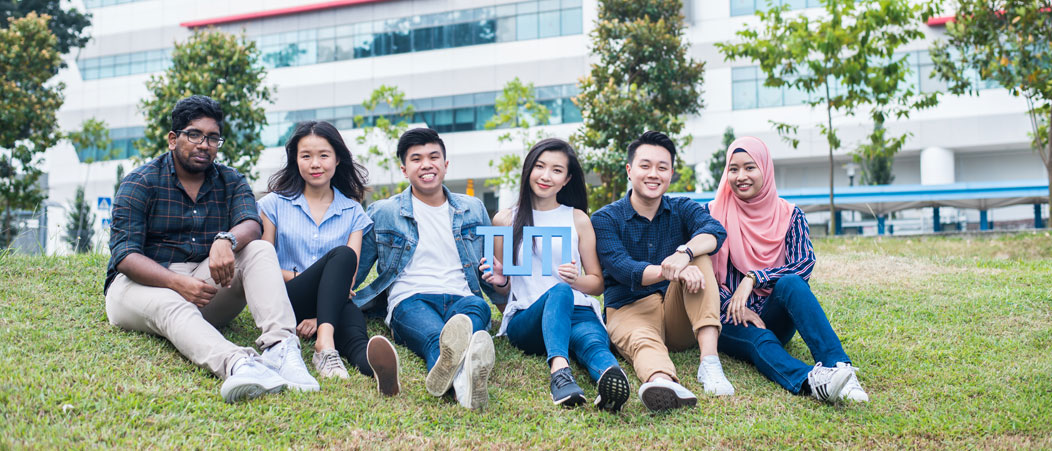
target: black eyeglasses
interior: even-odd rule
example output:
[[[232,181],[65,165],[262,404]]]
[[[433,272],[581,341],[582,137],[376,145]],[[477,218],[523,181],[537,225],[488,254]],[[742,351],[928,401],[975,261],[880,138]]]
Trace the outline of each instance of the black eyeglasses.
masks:
[[[179,130],[175,132],[177,135],[181,133],[186,135],[188,141],[194,144],[200,144],[207,140],[209,146],[217,148],[221,148],[225,141],[225,138],[214,136],[206,136],[205,134],[195,130]]]

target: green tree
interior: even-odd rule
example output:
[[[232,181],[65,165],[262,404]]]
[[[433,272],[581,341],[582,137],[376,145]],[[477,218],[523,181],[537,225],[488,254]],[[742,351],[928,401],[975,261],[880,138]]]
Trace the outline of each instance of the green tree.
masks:
[[[171,126],[170,112],[179,100],[196,94],[210,96],[221,105],[225,118],[223,133],[226,142],[218,151],[219,161],[237,170],[250,179],[255,179],[254,167],[264,146],[260,137],[261,129],[266,124],[265,105],[270,103],[274,88],[262,84],[267,73],[260,62],[260,54],[254,41],[218,31],[194,31],[186,42],[176,44],[172,53],[172,65],[165,73],[151,76],[146,85],[151,95],[138,104],[146,119],[145,137],[135,143],[143,158],[152,158],[168,151],[167,136]]]
[[[862,171],[860,185],[890,185],[895,179],[892,168],[894,157],[901,149],[909,135],[901,135],[888,138],[882,122],[874,122],[874,129],[869,136],[869,142],[862,144],[852,155],[854,162],[858,164]]]
[[[627,145],[646,130],[659,130],[671,136],[682,146],[689,144],[690,136],[679,136],[683,129],[686,115],[698,113],[702,107],[701,92],[705,65],[688,57],[688,44],[684,38],[684,17],[680,14],[683,4],[678,0],[600,0],[596,25],[590,34],[591,50],[597,60],[579,84],[581,93],[573,100],[583,114],[583,125],[571,139],[583,151],[583,164],[586,171],[598,174],[601,184],[590,189],[590,205],[594,209],[611,202],[626,192],[627,180],[625,173]]]
[[[842,144],[833,121],[833,115],[853,116],[859,109],[867,106],[874,122],[882,122],[890,115],[900,118],[908,117],[911,110],[933,106],[937,101],[936,94],[921,94],[910,83],[910,66],[906,55],[894,55],[900,47],[923,36],[917,20],[925,7],[910,0],[822,0],[824,14],[817,16],[802,14],[788,14],[789,5],[756,11],[762,25],[759,30],[748,28],[736,32],[739,42],[725,42],[715,44],[728,60],[747,59],[757,62],[766,76],[765,86],[779,88],[785,85],[808,95],[810,107],[824,109],[826,120],[816,126],[826,138],[829,151],[829,182],[830,234],[835,228],[835,208],[833,196],[834,153]],[[795,149],[799,144],[798,125],[772,122],[775,128]]]
[[[703,188],[704,191],[715,191],[718,187],[726,168],[727,150],[736,138],[736,136],[732,127],[727,127],[724,132],[722,143],[722,147],[716,150],[710,157],[708,161],[708,168],[710,175],[710,180],[706,182]]]
[[[116,151],[112,147],[112,142],[108,126],[105,121],[93,117],[82,122],[81,127],[77,130],[66,134],[66,138],[71,142],[78,151],[87,151],[91,153],[83,162],[89,164],[99,161],[113,159],[116,155]]]
[[[91,13],[86,14],[68,5],[63,7],[62,2],[57,0],[16,0],[12,1],[0,1],[0,28],[6,28],[10,23],[8,19],[16,19],[35,13],[39,16],[47,15],[51,18],[47,27],[56,38],[55,47],[60,55],[69,53],[72,49],[83,47],[92,37],[84,30],[91,25]]]
[[[78,186],[73,200],[68,207],[67,212],[67,219],[65,240],[76,253],[84,253],[90,250],[92,246],[92,239],[94,236],[94,228],[95,216],[91,209],[90,205],[85,198],[85,190],[84,186]]]
[[[940,78],[949,82],[949,91],[956,94],[977,94],[983,84],[998,83],[1014,95],[1024,97],[1027,101],[1031,130],[1031,144],[1045,165],[1047,177],[1052,181],[1052,119],[1052,12],[1052,2],[1045,0],[956,0],[949,2],[955,10],[953,21],[947,23],[945,39],[936,42],[931,49],[931,55]],[[1052,185],[1049,186],[1049,201],[1052,206]]]
[[[521,152],[501,156],[499,160],[490,160],[489,167],[496,166],[499,174],[497,178],[487,180],[487,185],[513,188],[518,185],[523,156],[535,144],[547,135],[541,130],[530,130],[531,125],[548,125],[550,118],[550,111],[546,106],[537,101],[534,83],[524,83],[516,76],[513,80],[507,82],[495,102],[495,113],[483,126],[488,130],[499,128],[512,128],[498,137],[498,142],[510,142],[517,137],[521,145]]]
[[[36,209],[46,197],[46,192],[40,189],[38,182],[42,174],[41,161],[44,151],[54,145],[61,137],[58,127],[56,113],[63,103],[63,83],[48,83],[63,61],[56,47],[57,40],[48,27],[49,17],[32,12],[19,19],[7,18],[7,28],[0,29],[0,213],[0,248],[6,248],[15,236],[15,211]]]
[[[114,185],[113,194],[115,198],[121,182],[125,174],[125,167],[121,164],[116,167],[116,181]]]
[[[376,165],[389,177],[389,185],[374,191],[372,196],[374,200],[387,198],[404,190],[407,184],[403,181],[396,184],[395,178],[400,172],[401,162],[397,155],[396,143],[401,135],[408,129],[415,112],[414,106],[405,99],[405,94],[394,85],[380,85],[361,103],[368,114],[355,116],[355,123],[363,129],[363,133],[355,139],[359,145],[368,145],[366,152],[360,156],[362,161]]]

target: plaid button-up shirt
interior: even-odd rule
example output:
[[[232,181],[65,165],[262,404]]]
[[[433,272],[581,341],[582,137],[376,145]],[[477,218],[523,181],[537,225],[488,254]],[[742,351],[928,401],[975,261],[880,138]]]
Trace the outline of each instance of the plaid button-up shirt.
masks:
[[[655,293],[664,293],[669,285],[668,280],[646,286],[642,285],[643,272],[648,265],[659,265],[681,245],[685,244],[696,235],[709,234],[715,237],[717,244],[711,255],[718,251],[727,235],[723,226],[695,201],[689,198],[663,196],[661,204],[652,220],[638,214],[630,202],[631,190],[626,196],[604,207],[592,215],[592,223],[595,231],[597,251],[601,264],[605,282],[604,303],[606,307],[617,308]]]
[[[254,196],[246,179],[234,169],[215,163],[205,171],[205,179],[195,199],[191,199],[177,178],[171,151],[128,173],[121,182],[113,204],[110,245],[111,254],[105,284],[104,292],[118,273],[116,266],[131,253],[143,254],[165,267],[173,263],[200,262],[208,257],[211,245],[216,234],[230,229],[244,220],[253,220],[261,224]]]

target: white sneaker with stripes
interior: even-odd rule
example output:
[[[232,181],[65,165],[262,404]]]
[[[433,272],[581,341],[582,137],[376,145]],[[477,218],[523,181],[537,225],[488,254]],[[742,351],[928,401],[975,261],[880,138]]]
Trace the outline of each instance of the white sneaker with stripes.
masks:
[[[810,386],[812,395],[816,398],[827,403],[834,404],[841,400],[843,391],[854,374],[850,369],[842,367],[825,367],[819,361],[809,373],[807,379]]]

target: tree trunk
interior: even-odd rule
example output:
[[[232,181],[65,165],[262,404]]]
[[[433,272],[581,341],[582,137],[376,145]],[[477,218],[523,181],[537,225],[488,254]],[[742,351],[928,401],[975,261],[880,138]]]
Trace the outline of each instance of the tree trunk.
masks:
[[[1039,145],[1042,145],[1039,151],[1043,153],[1043,161],[1046,167],[1046,171],[1049,184],[1048,204],[1050,213],[1050,222],[1052,222],[1052,112],[1050,112],[1047,123],[1048,125],[1048,133],[1044,143],[1040,143],[1040,135],[1035,129],[1035,136]],[[1046,228],[1052,227],[1052,224],[1045,224]]]
[[[830,216],[829,227],[827,234],[831,236],[835,235],[836,227],[836,219],[833,188],[834,188],[834,161],[833,156],[834,148],[833,131],[831,113],[829,80],[825,81],[826,95],[827,117],[828,122],[827,137],[827,141],[829,145],[829,210]]]

